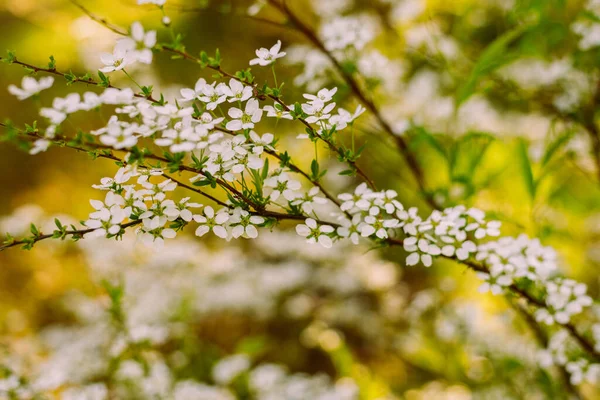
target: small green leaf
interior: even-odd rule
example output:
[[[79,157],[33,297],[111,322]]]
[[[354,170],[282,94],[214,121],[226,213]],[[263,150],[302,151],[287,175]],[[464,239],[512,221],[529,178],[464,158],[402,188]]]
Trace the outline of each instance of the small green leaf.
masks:
[[[528,154],[528,146],[525,140],[521,139],[518,144],[517,154],[518,158],[518,162],[521,170],[525,185],[531,200],[535,199],[536,191],[536,186],[534,178],[531,163]]]
[[[474,93],[481,78],[518,57],[518,51],[510,51],[510,46],[516,42],[531,26],[527,24],[523,24],[512,29],[506,32],[494,40],[483,52],[475,64],[468,78],[461,88],[457,91],[457,107],[463,103]]]
[[[541,165],[546,166],[557,152],[566,145],[573,136],[575,132],[571,131],[568,131],[558,137],[557,139],[550,143],[546,149],[544,154],[541,160]]]

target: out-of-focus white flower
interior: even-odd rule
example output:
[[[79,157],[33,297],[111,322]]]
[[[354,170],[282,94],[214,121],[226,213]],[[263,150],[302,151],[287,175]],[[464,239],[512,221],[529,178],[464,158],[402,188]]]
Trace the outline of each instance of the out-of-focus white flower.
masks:
[[[131,25],[130,36],[128,37],[119,39],[116,46],[123,51],[130,53],[128,54],[137,61],[147,64],[151,64],[153,57],[152,49],[157,43],[156,31],[151,31],[145,32],[141,23],[136,21]]]
[[[49,88],[53,86],[54,81],[54,77],[41,77],[38,82],[35,78],[28,76],[23,77],[21,85],[22,87],[20,88],[12,84],[8,86],[8,91],[12,94],[16,96],[20,100],[24,100],[30,97],[39,93],[44,90]]]

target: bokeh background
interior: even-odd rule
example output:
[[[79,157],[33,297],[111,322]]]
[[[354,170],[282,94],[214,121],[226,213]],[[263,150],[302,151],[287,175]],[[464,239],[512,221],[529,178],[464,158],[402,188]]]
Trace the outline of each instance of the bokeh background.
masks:
[[[186,248],[168,247],[164,254],[149,252],[131,240],[101,245],[40,243],[31,251],[11,250],[0,253],[0,327],[4,356],[12,360],[23,356],[23,370],[72,368],[59,363],[44,364],[60,346],[47,351],[51,329],[87,325],[112,304],[104,281],[123,282],[151,311],[184,306],[166,301],[187,280],[186,292],[203,292],[179,317],[183,331],[137,357],[155,353],[163,356],[177,380],[194,379],[211,382],[209,369],[219,358],[236,353],[250,354],[254,362],[275,362],[286,365],[291,373],[326,373],[334,383],[349,376],[361,390],[361,398],[459,399],[482,398],[560,398],[566,395],[558,377],[539,370],[532,358],[536,347],[530,331],[503,299],[477,293],[478,283],[471,272],[450,262],[436,262],[432,268],[405,268],[402,250],[337,250],[329,255],[286,234],[266,234],[259,244],[217,241],[186,236]],[[546,105],[576,86],[583,105],[588,97],[585,74],[593,77],[597,54],[574,60],[577,42],[568,29],[584,2],[552,1],[421,1],[393,14],[398,2],[356,1],[351,10],[375,16],[383,32],[372,46],[394,61],[398,72],[373,91],[390,119],[400,124],[411,119],[425,128],[411,135],[411,147],[425,168],[427,186],[444,205],[464,204],[479,207],[503,222],[503,235],[528,234],[557,249],[565,275],[587,283],[592,297],[597,298],[600,255],[600,190],[587,133],[549,112]],[[117,171],[113,163],[58,148],[33,156],[0,142],[0,229],[25,233],[31,221],[50,227],[54,216],[85,221],[90,210],[88,199],[99,196],[91,185]],[[81,74],[99,68],[98,52],[110,50],[117,36],[90,19],[69,1],[0,0],[0,49],[15,50],[19,60],[43,66],[53,54],[59,70]],[[168,1],[166,9],[191,52],[221,50],[224,70],[244,69],[255,50],[281,39],[285,49],[308,44],[303,36],[290,29],[243,16],[249,1]],[[381,188],[396,189],[404,206],[419,206],[426,212],[409,172],[369,116],[358,124],[359,141],[368,145],[359,163]],[[472,66],[493,40],[534,14],[538,24],[509,49],[512,58],[492,76],[481,80],[463,105],[456,97],[472,77]],[[171,96],[210,72],[157,53],[153,65],[132,70],[137,80]],[[136,5],[134,0],[84,1],[86,7],[122,27],[136,20],[160,31],[160,10]],[[36,102],[22,102],[0,90],[0,116],[21,125],[38,119]],[[299,128],[287,124],[276,128],[282,146],[305,166],[310,162],[312,144],[295,140]],[[286,82],[286,98],[296,102],[305,90],[291,84],[303,67],[287,64],[278,68],[278,80]],[[303,20],[316,25],[328,3],[287,1]],[[19,82],[26,71],[17,66],[0,64],[0,88]],[[52,90],[41,93],[40,102],[46,105],[55,97],[87,88],[64,85],[58,77]],[[102,115],[75,115],[73,125],[85,130],[100,128]],[[163,282],[166,286],[142,301],[139,287],[145,280]],[[336,193],[351,186],[353,179],[333,176],[327,183]],[[356,103],[340,83],[339,103],[352,107]],[[569,140],[550,154],[551,145],[568,132]],[[269,284],[276,288],[263,300],[259,288]],[[54,393],[82,384],[65,381]],[[282,18],[268,10],[260,16],[277,21]],[[111,79],[121,87],[131,83],[116,76]],[[100,375],[80,379],[101,382],[108,378]],[[331,157],[330,172],[343,168]],[[584,393],[594,399],[594,387],[584,386]],[[257,72],[258,80],[270,79],[269,72]],[[290,269],[286,275],[274,267],[280,264]],[[300,278],[292,266],[302,265]],[[145,392],[138,392],[139,398],[153,398]]]

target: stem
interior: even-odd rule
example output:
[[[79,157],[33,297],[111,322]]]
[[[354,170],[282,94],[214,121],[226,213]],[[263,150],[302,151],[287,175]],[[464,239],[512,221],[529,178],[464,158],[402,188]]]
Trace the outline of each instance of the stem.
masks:
[[[352,148],[352,152],[354,156],[355,150],[355,140],[354,129],[354,125],[353,123],[349,126],[351,126],[351,132]]]
[[[173,29],[171,24],[169,24],[168,27],[169,33],[170,31],[171,38],[173,41],[174,42],[176,41],[176,37]],[[161,11],[163,18],[165,17],[169,18],[168,17],[164,9],[164,5],[159,5],[161,6],[158,6]]]
[[[122,69],[122,70],[127,77],[141,90],[143,91],[143,90],[142,86],[137,83],[125,69]]]
[[[275,69],[275,63],[274,61],[271,65],[271,68],[274,80],[275,86],[277,88],[279,88],[277,81]]]

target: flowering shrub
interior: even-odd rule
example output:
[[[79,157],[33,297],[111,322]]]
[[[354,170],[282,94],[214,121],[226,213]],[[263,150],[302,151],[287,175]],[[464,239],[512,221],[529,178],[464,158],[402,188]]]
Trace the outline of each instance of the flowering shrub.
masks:
[[[15,357],[8,360],[0,393],[11,398],[33,398],[57,392],[65,399],[144,398],[205,399],[323,399],[396,398],[402,390],[362,370],[359,351],[397,353],[409,367],[450,382],[457,377],[444,375],[444,366],[413,365],[429,340],[439,344],[442,356],[455,342],[484,349],[505,378],[491,383],[468,374],[464,381],[481,398],[518,398],[522,391],[555,398],[588,395],[600,378],[600,326],[598,309],[586,284],[566,277],[559,253],[539,239],[503,226],[501,212],[473,205],[472,196],[485,190],[494,176],[477,181],[475,176],[490,145],[507,131],[520,136],[539,112],[558,125],[559,137],[550,137],[539,162],[542,169],[562,155],[575,134],[589,138],[595,167],[600,171],[600,136],[594,114],[599,94],[596,67],[598,5],[593,0],[572,16],[555,16],[557,5],[510,6],[490,0],[471,16],[474,28],[454,33],[441,16],[429,25],[420,0],[382,1],[367,12],[355,11],[351,1],[312,2],[320,24],[314,28],[286,1],[263,0],[242,11],[261,21],[263,14],[280,18],[311,45],[286,46],[285,40],[265,44],[236,69],[226,69],[219,49],[192,52],[175,28],[165,1],[137,1],[161,12],[162,28],[155,30],[135,20],[125,29],[75,3],[85,14],[118,36],[111,52],[98,54],[98,70],[81,75],[62,70],[53,56],[47,66],[31,65],[10,51],[2,60],[43,77],[24,76],[20,88],[12,84],[8,91],[24,102],[51,88],[61,76],[73,91],[77,84],[89,87],[41,104],[38,121],[23,125],[3,122],[4,139],[36,155],[58,146],[116,162],[113,175],[101,179],[84,222],[53,218],[54,227],[11,228],[0,250],[18,246],[30,250],[46,239],[75,240],[108,300],[106,313],[101,300],[86,295],[66,305],[78,324],[53,327],[41,341],[50,349],[48,358],[31,369]],[[490,326],[512,338],[500,349],[488,340],[495,333],[475,314],[480,309],[456,302],[446,304],[437,296],[449,286],[408,294],[399,290],[399,267],[431,267],[435,264],[475,271],[480,291],[503,296],[535,340],[525,340],[516,328],[495,320]],[[142,84],[136,73],[165,56],[210,74],[179,90],[156,90],[160,83]],[[284,329],[283,339],[232,332],[237,346],[219,350],[219,337],[200,341],[197,330],[210,329],[211,320],[228,327],[228,312],[264,329]],[[463,68],[465,44],[496,13],[515,25],[480,47],[464,81],[452,76],[452,65]],[[305,349],[321,349],[334,370],[309,363],[311,375],[296,370],[293,362],[275,351],[296,333]],[[513,154],[524,176],[528,196],[534,200],[549,170],[535,171],[527,140],[520,138]],[[385,180],[384,185],[371,177],[370,136],[377,137],[400,161],[384,165],[386,175],[403,170],[402,181]],[[552,30],[563,23],[561,59],[539,61],[534,55],[558,56],[544,47],[527,53],[536,37]],[[217,239],[232,242],[252,239],[254,254],[238,254],[228,247],[221,256],[198,243]],[[383,55],[377,45],[410,23],[400,40],[409,56]],[[501,117],[492,100],[500,93],[513,109],[526,100],[532,108]],[[448,164],[445,173],[418,151],[427,146]],[[77,127],[80,116],[100,116],[102,122],[87,132]],[[299,68],[289,84],[278,79],[278,73]],[[445,187],[434,184],[436,175],[447,173],[452,181]],[[589,155],[574,151],[587,175]],[[287,347],[301,358],[312,356],[296,344]],[[295,133],[291,141],[277,130],[280,124]],[[309,143],[309,159],[292,151]],[[368,143],[362,130],[369,122],[378,126],[367,132]],[[444,142],[434,130],[451,131]],[[150,249],[133,248],[136,238]],[[468,157],[460,151],[475,145]],[[476,350],[464,350],[475,361]]]

